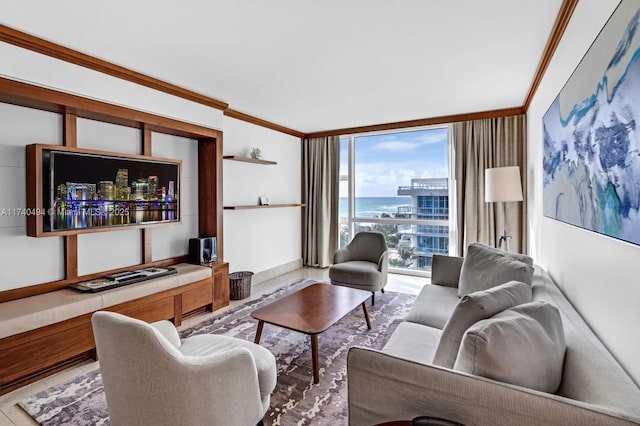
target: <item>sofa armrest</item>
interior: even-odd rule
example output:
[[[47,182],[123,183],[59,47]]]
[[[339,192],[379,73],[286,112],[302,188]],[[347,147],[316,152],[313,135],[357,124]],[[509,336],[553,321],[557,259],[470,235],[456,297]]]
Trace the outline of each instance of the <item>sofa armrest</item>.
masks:
[[[429,416],[447,419],[467,425],[481,425],[512,424],[537,426],[542,424],[563,426],[569,424],[626,425],[636,424],[633,420],[616,413],[608,412],[604,408],[558,396],[528,389],[440,367],[416,363],[367,348],[353,347],[349,350],[347,362],[349,426],[371,425],[396,420],[406,420],[421,416]]]
[[[342,249],[338,249],[334,255],[333,263],[335,264],[342,263],[346,262],[350,260],[350,253],[348,249],[346,248],[340,248]]]
[[[455,288],[457,289],[463,261],[463,257],[438,255],[433,255],[432,263],[431,282],[432,284],[445,286]]]

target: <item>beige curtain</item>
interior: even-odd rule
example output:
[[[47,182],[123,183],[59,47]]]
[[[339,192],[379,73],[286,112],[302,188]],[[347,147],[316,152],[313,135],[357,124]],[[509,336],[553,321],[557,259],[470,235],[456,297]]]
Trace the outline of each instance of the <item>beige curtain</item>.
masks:
[[[303,237],[302,257],[305,266],[328,267],[332,262],[334,253],[338,249],[339,203],[339,159],[340,147],[339,136],[309,139],[303,140],[302,155],[302,180],[302,198],[307,207],[303,211],[302,231]]]
[[[458,255],[464,255],[467,245],[473,242],[482,242],[495,247],[504,228],[504,221],[501,203],[485,203],[484,198],[484,169],[497,167],[520,166],[524,202],[506,202],[507,231],[511,236],[510,251],[524,253],[527,249],[526,202],[527,187],[526,128],[526,115],[513,116],[453,123],[453,140],[455,163],[455,181],[457,208],[457,239]]]

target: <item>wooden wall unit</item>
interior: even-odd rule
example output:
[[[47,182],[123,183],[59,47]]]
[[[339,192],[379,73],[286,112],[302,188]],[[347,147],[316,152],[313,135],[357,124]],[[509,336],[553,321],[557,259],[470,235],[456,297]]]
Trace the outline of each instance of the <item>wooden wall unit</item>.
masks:
[[[140,152],[145,156],[152,155],[152,132],[160,132],[198,140],[198,216],[200,237],[216,236],[218,244],[218,262],[207,265],[213,269],[211,278],[123,303],[108,309],[149,321],[171,319],[179,326],[184,316],[195,310],[213,310],[229,305],[228,264],[223,262],[222,165],[222,131],[160,116],[0,77],[0,102],[60,113],[63,117],[63,146],[56,147],[63,149],[77,147],[77,117],[86,118],[140,129]],[[89,315],[85,315],[0,340],[0,395],[95,356],[95,348]],[[108,274],[132,269],[132,266],[78,276],[78,246],[77,235],[64,235],[64,279],[4,291],[0,291],[0,303],[63,289],[71,284]],[[142,228],[142,263],[134,267],[168,266],[186,261],[187,255],[152,261],[151,233]],[[42,181],[34,162],[27,162],[27,187],[33,189]],[[27,202],[33,205],[40,194],[30,189]]]
[[[0,102],[55,112],[63,115],[63,142],[66,147],[77,147],[77,118],[86,118],[140,129],[140,149],[143,155],[150,155],[152,147],[152,132],[164,133],[199,140],[198,175],[200,179],[198,187],[198,205],[199,237],[216,236],[218,243],[218,260],[223,260],[222,209],[222,131],[95,100],[17,81],[0,77]],[[65,278],[62,280],[34,285],[0,292],[0,303],[2,302],[58,290],[76,282],[88,280],[104,274],[118,272],[132,267],[120,268],[90,275],[78,276],[77,253],[77,235],[65,236]],[[143,263],[138,267],[165,266],[186,261],[186,255],[170,259],[152,261],[151,245],[151,235],[145,228],[141,230],[143,238],[142,251]],[[32,170],[30,162],[27,162],[27,188],[36,188],[41,179],[42,170]],[[42,195],[30,190],[27,201],[27,205],[35,205],[36,199]],[[36,227],[36,216],[28,216],[28,227]]]

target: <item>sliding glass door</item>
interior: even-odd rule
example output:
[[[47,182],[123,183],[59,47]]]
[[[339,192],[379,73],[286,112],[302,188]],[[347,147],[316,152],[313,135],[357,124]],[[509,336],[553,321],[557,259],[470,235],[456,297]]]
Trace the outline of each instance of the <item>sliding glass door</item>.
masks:
[[[368,230],[380,231],[385,235],[390,251],[389,266],[398,272],[415,273],[425,273],[431,270],[432,255],[437,254],[449,254],[450,243],[456,240],[451,235],[450,218],[450,202],[449,143],[449,130],[447,125],[413,130],[342,136],[341,140],[340,177],[340,242],[342,247],[348,243],[356,232]]]

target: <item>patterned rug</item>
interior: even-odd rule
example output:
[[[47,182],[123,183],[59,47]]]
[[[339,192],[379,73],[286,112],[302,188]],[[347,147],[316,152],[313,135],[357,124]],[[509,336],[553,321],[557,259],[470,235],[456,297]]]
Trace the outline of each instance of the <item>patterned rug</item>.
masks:
[[[356,345],[380,349],[400,322],[405,318],[415,299],[412,295],[388,292],[376,295],[376,305],[372,307],[367,304],[372,323],[372,330],[367,329],[361,308],[357,308],[323,333],[318,336],[319,348],[320,382],[313,385],[310,339],[304,334],[265,324],[260,344],[274,353],[278,367],[277,385],[271,397],[271,406],[265,417],[265,425],[347,425],[347,391],[346,362],[348,347]],[[31,396],[21,401],[19,405],[41,425],[63,425],[82,426],[109,425],[109,421],[100,373],[99,369]],[[263,305],[314,282],[310,280],[299,280],[272,293],[238,306],[181,332],[181,337],[209,333],[222,334],[254,341],[257,322],[249,316],[250,312]]]

